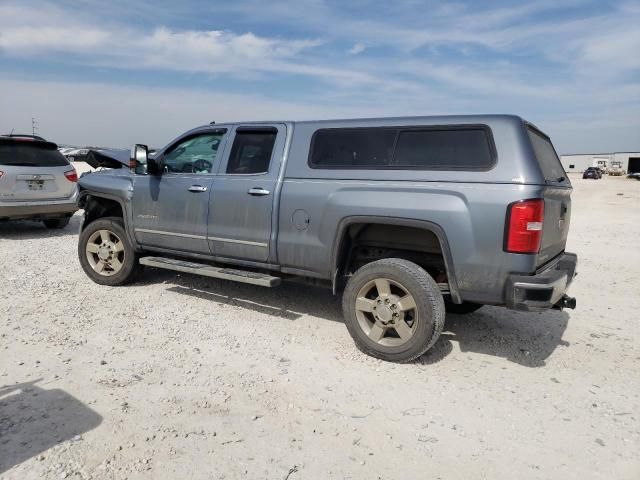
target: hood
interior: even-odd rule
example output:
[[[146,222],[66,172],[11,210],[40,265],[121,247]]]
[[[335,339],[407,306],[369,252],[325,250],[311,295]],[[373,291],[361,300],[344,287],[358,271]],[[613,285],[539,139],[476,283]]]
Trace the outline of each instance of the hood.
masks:
[[[108,168],[129,168],[130,151],[125,149],[90,149],[85,160],[92,168],[97,168],[101,167]]]

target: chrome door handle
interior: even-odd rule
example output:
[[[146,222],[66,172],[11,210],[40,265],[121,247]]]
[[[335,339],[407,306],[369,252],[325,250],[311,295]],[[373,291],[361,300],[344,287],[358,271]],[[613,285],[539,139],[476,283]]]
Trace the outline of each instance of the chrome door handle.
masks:
[[[269,191],[263,188],[259,187],[255,187],[248,190],[248,194],[256,196],[263,196],[268,195],[271,193]]]
[[[198,185],[193,185],[188,188],[188,191],[197,193],[201,192],[205,192],[207,191],[207,187],[205,187]]]

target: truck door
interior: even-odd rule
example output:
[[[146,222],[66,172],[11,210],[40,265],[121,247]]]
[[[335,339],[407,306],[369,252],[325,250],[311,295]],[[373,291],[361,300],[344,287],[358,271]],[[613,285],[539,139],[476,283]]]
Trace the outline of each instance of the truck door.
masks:
[[[218,174],[214,179],[209,211],[208,238],[211,249],[216,256],[263,262],[269,261],[272,215],[276,194],[275,190],[284,150],[286,128],[285,124],[262,124],[258,125],[242,125],[235,128],[229,143],[231,151],[222,162]]]
[[[163,175],[136,175],[132,202],[134,229],[134,234],[138,242],[142,245],[206,254],[211,254],[206,237],[209,208],[209,199],[215,171],[218,167],[218,154],[222,155],[226,129],[213,129],[188,135],[179,139],[161,153],[158,159],[163,167]]]

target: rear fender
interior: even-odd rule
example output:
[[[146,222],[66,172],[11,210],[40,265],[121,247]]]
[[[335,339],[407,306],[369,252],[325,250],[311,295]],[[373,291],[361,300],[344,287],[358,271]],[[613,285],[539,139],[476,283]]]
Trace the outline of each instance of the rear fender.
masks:
[[[454,303],[461,303],[462,301],[459,292],[452,255],[446,235],[442,227],[434,223],[427,221],[395,217],[369,216],[350,216],[345,218],[339,223],[333,245],[331,265],[331,275],[333,292],[336,293],[338,276],[340,272],[340,263],[342,259],[340,257],[347,230],[350,225],[364,223],[394,225],[411,227],[421,229],[432,233],[438,238],[443,255],[449,286],[451,296]]]

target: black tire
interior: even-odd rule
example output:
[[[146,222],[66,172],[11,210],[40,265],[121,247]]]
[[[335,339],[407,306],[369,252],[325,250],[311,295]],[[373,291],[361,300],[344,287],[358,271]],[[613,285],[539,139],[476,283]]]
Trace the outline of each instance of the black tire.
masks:
[[[124,285],[135,280],[142,268],[138,261],[139,256],[129,241],[124,226],[122,218],[118,217],[105,217],[96,220],[88,224],[80,234],[78,246],[78,256],[82,267],[85,272],[95,283],[112,286]],[[99,273],[90,265],[87,250],[87,244],[92,235],[101,230],[106,230],[111,232],[117,236],[124,246],[123,254],[122,265],[119,271],[108,276]]]
[[[409,362],[419,357],[435,344],[443,329],[445,320],[445,304],[440,290],[434,279],[422,268],[413,262],[396,258],[389,258],[370,263],[360,268],[349,280],[343,294],[342,308],[346,326],[356,345],[361,351],[371,356],[387,361],[403,363]],[[387,346],[372,340],[362,327],[357,313],[356,302],[359,292],[376,279],[386,279],[392,282],[397,282],[415,301],[414,311],[416,316],[411,328],[412,336],[401,345]]]
[[[49,229],[62,229],[66,227],[69,223],[70,221],[70,217],[62,217],[64,218],[47,219],[43,220],[44,225]]]
[[[475,312],[484,305],[480,304],[469,302],[464,302],[461,304],[456,304],[450,301],[445,300],[446,313],[457,314],[467,314]]]

